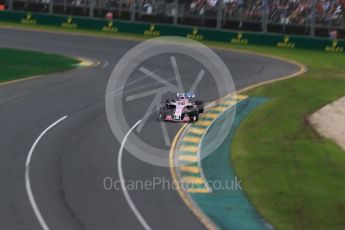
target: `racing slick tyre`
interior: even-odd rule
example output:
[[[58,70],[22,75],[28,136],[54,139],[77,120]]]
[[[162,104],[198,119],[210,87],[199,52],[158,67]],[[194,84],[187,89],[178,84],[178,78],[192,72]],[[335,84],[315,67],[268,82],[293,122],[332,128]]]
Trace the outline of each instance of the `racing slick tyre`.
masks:
[[[193,123],[198,121],[198,119],[199,115],[197,114],[193,114],[195,115],[191,115],[191,122]]]
[[[195,103],[199,111],[199,113],[203,113],[204,111],[204,105],[203,101],[195,101]]]
[[[190,117],[190,121],[193,123],[197,121],[198,121],[199,115],[198,109],[194,109],[196,110],[190,112],[189,117]]]
[[[160,121],[164,121],[165,119],[165,115],[164,115],[160,113],[159,115],[159,119]]]
[[[167,112],[166,108],[162,107],[161,106],[159,113],[159,120],[164,121],[166,117],[167,113]]]

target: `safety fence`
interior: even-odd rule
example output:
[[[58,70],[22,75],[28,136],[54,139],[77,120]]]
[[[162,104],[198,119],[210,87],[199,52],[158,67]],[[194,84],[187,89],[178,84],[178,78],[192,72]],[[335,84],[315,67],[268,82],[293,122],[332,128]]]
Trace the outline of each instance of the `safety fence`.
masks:
[[[290,35],[292,36],[268,33],[242,32],[236,32],[227,30],[223,30],[176,25],[143,23],[139,22],[134,23],[120,20],[110,20],[85,17],[43,14],[39,13],[33,13],[10,11],[0,11],[0,21],[13,22],[25,25],[42,25],[59,27],[68,30],[77,30],[79,29],[97,31],[109,33],[125,33],[141,35],[148,37],[167,36],[178,36],[187,37],[199,41],[211,41],[241,45],[259,45],[274,46],[283,49],[293,49],[297,48],[318,50],[328,52],[332,52],[343,53],[345,46],[345,40],[340,40],[325,38],[313,38],[305,36]]]

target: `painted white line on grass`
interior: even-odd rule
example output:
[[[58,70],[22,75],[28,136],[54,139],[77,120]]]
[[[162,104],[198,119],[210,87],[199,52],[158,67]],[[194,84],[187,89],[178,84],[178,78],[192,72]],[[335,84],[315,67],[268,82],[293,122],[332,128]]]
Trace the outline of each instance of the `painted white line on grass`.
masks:
[[[29,201],[32,208],[43,230],[49,230],[49,228],[42,215],[35,200],[32,190],[29,173],[31,159],[34,151],[38,143],[45,134],[51,129],[62,121],[67,118],[67,115],[63,117],[56,121],[44,130],[38,137],[33,144],[29,152],[26,160],[25,169],[25,181],[26,189]]]
[[[151,230],[151,228],[147,223],[136,207],[131,198],[126,188],[124,175],[123,174],[122,163],[122,159],[124,147],[130,133],[141,123],[141,120],[139,120],[126,134],[123,139],[119,150],[118,159],[118,171],[121,187],[122,190],[126,200],[128,204],[132,211],[139,221],[144,228],[146,230]]]

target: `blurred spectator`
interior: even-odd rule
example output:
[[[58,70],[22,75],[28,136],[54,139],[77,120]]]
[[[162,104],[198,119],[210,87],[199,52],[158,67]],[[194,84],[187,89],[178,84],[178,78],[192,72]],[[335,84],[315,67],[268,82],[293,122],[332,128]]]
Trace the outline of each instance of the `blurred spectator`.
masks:
[[[336,40],[338,36],[338,34],[337,30],[333,29],[334,30],[331,30],[329,34],[329,38],[333,40]]]
[[[113,13],[110,11],[109,10],[106,14],[106,19],[109,20],[113,20]]]
[[[146,0],[144,0],[143,3],[143,7],[142,11],[147,14],[152,14],[153,8],[152,3],[150,1]]]
[[[268,19],[270,23],[285,24],[306,24],[310,23],[312,8],[311,10],[313,0],[267,0],[268,4]],[[223,10],[227,18],[234,20],[239,20],[248,21],[252,20],[257,21],[261,19],[263,9],[262,6],[262,0],[223,0]],[[344,22],[344,16],[345,0],[314,0],[317,1],[316,8],[316,19],[318,24],[325,25],[338,25]],[[204,15],[202,14],[210,15],[216,11],[218,0],[192,0],[189,5],[187,12],[196,15]]]

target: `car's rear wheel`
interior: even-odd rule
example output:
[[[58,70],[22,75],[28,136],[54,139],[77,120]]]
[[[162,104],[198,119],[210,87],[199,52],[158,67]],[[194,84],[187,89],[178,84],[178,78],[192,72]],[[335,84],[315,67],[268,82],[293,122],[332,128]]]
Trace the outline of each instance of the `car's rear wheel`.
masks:
[[[163,121],[164,119],[165,121],[165,116],[162,114],[159,115],[159,120]]]
[[[199,113],[203,113],[204,111],[204,105],[203,101],[195,101],[195,105],[197,106],[198,110]]]

